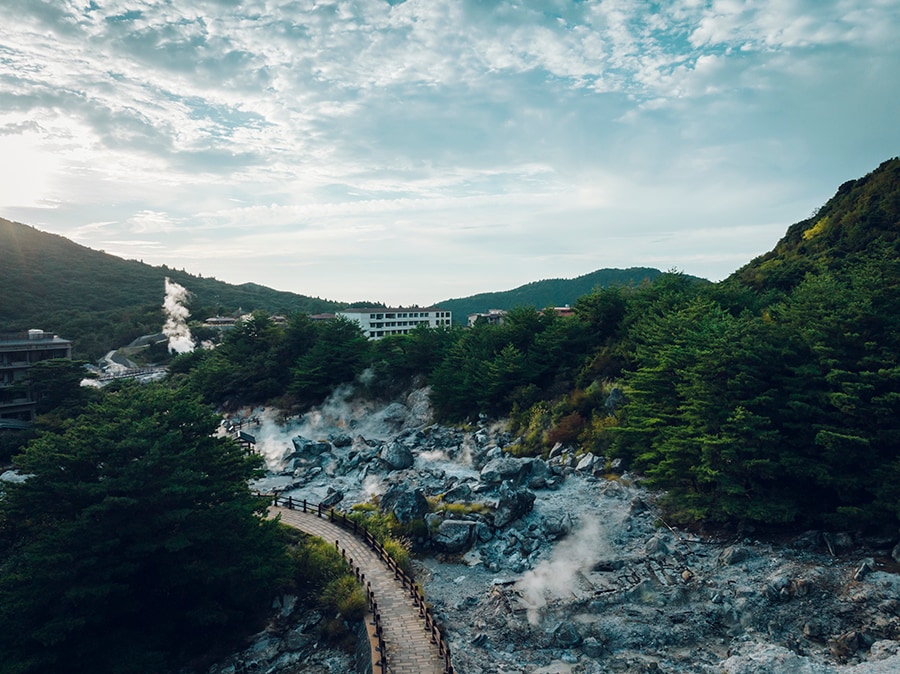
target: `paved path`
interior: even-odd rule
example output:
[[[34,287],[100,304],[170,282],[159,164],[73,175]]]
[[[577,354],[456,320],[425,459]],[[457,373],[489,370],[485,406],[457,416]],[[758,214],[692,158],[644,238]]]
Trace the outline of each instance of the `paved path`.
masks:
[[[281,522],[318,537],[333,544],[338,541],[347,554],[362,571],[370,584],[381,615],[389,674],[443,674],[444,667],[436,646],[431,643],[430,633],[425,631],[424,623],[408,591],[402,588],[386,565],[366,544],[351,533],[332,523],[327,518],[319,518],[315,514],[278,507],[269,507],[269,517],[281,514]]]

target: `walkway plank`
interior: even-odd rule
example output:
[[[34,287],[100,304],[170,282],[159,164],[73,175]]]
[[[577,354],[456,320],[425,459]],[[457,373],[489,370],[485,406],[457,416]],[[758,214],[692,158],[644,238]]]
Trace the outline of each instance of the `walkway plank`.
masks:
[[[336,540],[357,566],[361,568],[371,586],[381,614],[384,640],[387,651],[388,674],[444,674],[444,664],[437,647],[433,644],[408,590],[403,589],[385,563],[365,543],[348,531],[315,514],[273,506],[268,511],[270,517],[280,516],[283,523],[334,544]]]

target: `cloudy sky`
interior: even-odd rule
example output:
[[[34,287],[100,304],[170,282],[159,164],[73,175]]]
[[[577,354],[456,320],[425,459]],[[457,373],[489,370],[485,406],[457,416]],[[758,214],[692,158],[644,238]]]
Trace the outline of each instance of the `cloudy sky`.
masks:
[[[86,246],[235,283],[252,281],[284,290],[345,301],[366,299],[406,305],[510,288],[542,278],[571,277],[606,267],[651,266],[720,279],[773,245],[789,225],[808,216],[846,180],[862,176],[900,151],[900,6],[897,0],[659,0],[1,0],[0,16],[0,216],[66,236]]]

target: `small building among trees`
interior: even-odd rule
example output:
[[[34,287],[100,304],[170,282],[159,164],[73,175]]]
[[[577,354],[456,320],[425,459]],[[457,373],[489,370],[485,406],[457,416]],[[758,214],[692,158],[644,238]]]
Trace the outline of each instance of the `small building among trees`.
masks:
[[[72,359],[72,342],[40,329],[33,329],[23,333],[0,336],[0,428],[24,429],[28,427],[34,419],[37,402],[37,396],[31,384],[30,370],[33,364],[42,361],[54,359]]]

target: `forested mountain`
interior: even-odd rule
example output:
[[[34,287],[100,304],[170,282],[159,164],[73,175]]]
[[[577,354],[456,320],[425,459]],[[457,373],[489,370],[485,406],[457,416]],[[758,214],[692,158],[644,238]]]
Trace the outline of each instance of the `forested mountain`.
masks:
[[[465,325],[468,314],[486,312],[492,309],[508,310],[520,306],[542,309],[551,306],[559,307],[574,304],[578,298],[589,293],[596,288],[615,286],[635,287],[646,281],[650,281],[658,277],[662,272],[653,268],[636,267],[624,269],[602,269],[570,279],[549,279],[532,282],[511,290],[481,293],[468,297],[443,300],[435,305],[453,312],[454,322]]]
[[[546,454],[558,442],[620,462],[652,486],[665,490],[669,516],[678,521],[896,529],[900,512],[900,197],[900,159],[892,159],[862,179],[845,184],[814,217],[791,226],[778,246],[720,283],[703,283],[679,273],[665,273],[637,287],[621,285],[593,289],[573,302],[574,316],[562,317],[519,304],[501,324],[419,331],[367,343],[356,325],[343,321],[315,324],[297,315],[282,329],[260,316],[229,333],[220,349],[180,357],[172,367],[173,382],[217,404],[267,400],[297,412],[321,400],[339,383],[352,381],[364,371],[369,395],[381,395],[417,376],[432,385],[431,400],[439,421],[462,422],[483,415],[509,419],[517,455]]]
[[[92,359],[141,335],[158,331],[164,321],[161,308],[164,297],[164,279],[168,277],[188,289],[192,295],[189,306],[194,317],[200,319],[219,313],[230,313],[241,307],[245,312],[259,309],[277,313],[300,311],[315,313],[335,310],[344,304],[275,290],[252,283],[233,285],[211,278],[204,278],[164,266],[155,267],[132,260],[126,260],[79,245],[61,236],[43,232],[32,227],[0,218],[0,250],[2,254],[0,271],[0,332],[11,332],[33,328],[46,329],[74,341],[75,355]]]

